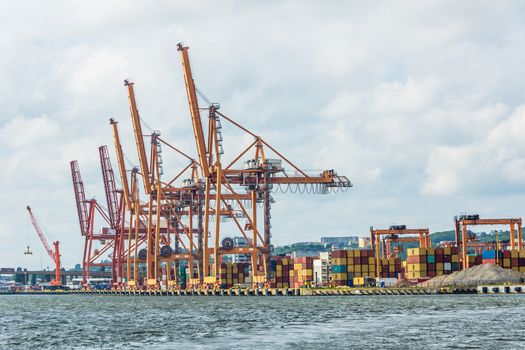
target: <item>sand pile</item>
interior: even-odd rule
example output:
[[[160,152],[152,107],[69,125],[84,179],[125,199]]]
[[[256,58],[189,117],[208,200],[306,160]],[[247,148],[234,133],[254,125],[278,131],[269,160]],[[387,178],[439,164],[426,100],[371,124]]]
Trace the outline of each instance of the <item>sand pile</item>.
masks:
[[[509,283],[517,283],[524,282],[525,278],[525,274],[520,272],[507,269],[491,264],[485,264],[481,265],[477,265],[466,270],[458,271],[448,275],[438,276],[420,284],[423,286],[429,287],[460,286],[476,286],[480,284]]]

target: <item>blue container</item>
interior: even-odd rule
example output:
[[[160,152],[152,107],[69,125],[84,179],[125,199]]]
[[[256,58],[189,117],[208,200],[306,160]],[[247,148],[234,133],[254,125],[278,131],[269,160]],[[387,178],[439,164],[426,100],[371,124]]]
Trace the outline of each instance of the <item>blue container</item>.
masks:
[[[353,279],[349,279],[347,284],[349,287],[353,287],[354,286],[353,283]]]
[[[347,265],[333,265],[332,268],[332,272],[337,273],[343,273],[347,272]]]
[[[487,250],[482,252],[482,258],[485,259],[496,259],[496,256],[498,256],[498,258],[502,258],[503,256],[502,252],[501,251],[491,250]]]
[[[435,263],[435,255],[428,255],[427,258],[427,263]]]

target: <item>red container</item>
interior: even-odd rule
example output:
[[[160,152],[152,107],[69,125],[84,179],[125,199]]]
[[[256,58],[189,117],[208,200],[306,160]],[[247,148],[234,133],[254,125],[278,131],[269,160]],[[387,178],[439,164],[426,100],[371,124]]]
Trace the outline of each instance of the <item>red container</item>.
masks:
[[[456,255],[459,254],[459,250],[458,247],[451,247],[451,253],[452,255]]]
[[[443,262],[446,263],[451,263],[451,255],[444,255],[443,258]]]
[[[435,265],[437,264],[433,263],[428,263],[427,266],[427,270],[430,274],[431,271],[435,271]]]
[[[504,251],[503,252],[503,257],[506,258],[510,258],[511,256],[511,251],[506,250]]]
[[[435,253],[436,257],[438,255],[443,255],[444,253],[444,249],[442,248],[435,248]]]
[[[347,251],[345,250],[334,250],[336,251],[332,251],[331,256],[333,258],[342,258],[347,257]]]
[[[525,266],[525,258],[519,258],[518,260],[518,264],[520,267]]]
[[[436,272],[434,271],[429,271],[431,270],[427,271],[427,276],[430,277],[436,277]]]
[[[443,263],[444,261],[444,256],[442,255],[435,255],[435,259],[436,263]]]
[[[517,259],[511,259],[511,267],[519,267],[519,260]]]
[[[368,257],[361,257],[360,260],[360,264],[363,265],[367,265],[368,263]]]

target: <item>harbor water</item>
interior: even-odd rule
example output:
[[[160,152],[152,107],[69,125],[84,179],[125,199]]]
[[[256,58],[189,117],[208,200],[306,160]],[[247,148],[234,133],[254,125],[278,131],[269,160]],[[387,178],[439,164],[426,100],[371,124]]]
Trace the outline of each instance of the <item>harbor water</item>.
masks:
[[[0,349],[237,349],[247,348],[262,349],[343,349],[347,348],[366,349],[449,349],[468,348],[525,349],[525,295],[439,295],[405,296],[277,297],[151,297],[76,295],[2,295],[0,299]]]

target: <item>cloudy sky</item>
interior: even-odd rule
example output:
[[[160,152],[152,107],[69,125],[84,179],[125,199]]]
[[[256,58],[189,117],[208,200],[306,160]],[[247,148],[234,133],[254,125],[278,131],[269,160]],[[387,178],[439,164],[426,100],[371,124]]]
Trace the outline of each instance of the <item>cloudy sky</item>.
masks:
[[[434,231],[451,229],[454,214],[473,211],[485,217],[522,216],[525,185],[525,8],[520,1],[478,1],[372,2],[268,1],[262,2],[238,1],[208,2],[130,1],[1,2],[0,6],[0,231],[0,267],[37,267],[50,265],[24,209],[29,203],[50,239],[60,240],[64,266],[80,262],[82,248],[69,169],[69,160],[78,159],[88,196],[104,201],[97,147],[108,144],[116,167],[108,117],[118,119],[126,155],[137,164],[124,79],[133,79],[145,131],[161,130],[163,137],[192,154],[196,154],[176,43],[188,44],[197,86],[211,101],[221,103],[221,111],[258,133],[304,169],[334,169],[350,178],[355,186],[350,192],[328,196],[278,195],[272,212],[274,244],[318,239],[321,235],[366,234],[369,226],[382,227],[395,223],[428,228]],[[236,132],[226,135],[225,152],[230,155],[251,140]],[[28,243],[35,255],[22,255]],[[184,163],[174,158],[174,170]]]

